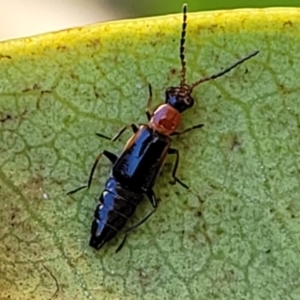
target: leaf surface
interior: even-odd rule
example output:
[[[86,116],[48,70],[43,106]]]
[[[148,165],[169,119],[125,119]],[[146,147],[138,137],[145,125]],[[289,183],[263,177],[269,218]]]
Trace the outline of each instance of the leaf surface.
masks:
[[[299,294],[300,236],[300,142],[299,104],[300,50],[300,9],[268,9],[264,10],[243,10],[188,14],[187,40],[186,45],[187,81],[191,82],[228,66],[239,58],[258,49],[260,54],[220,79],[200,85],[194,92],[195,106],[183,115],[183,128],[204,122],[203,128],[174,139],[173,146],[181,151],[178,177],[190,186],[190,190],[168,185],[173,160],[169,158],[154,189],[161,199],[157,212],[142,226],[131,235],[120,253],[113,253],[121,239],[121,234],[97,253],[88,246],[90,227],[98,196],[109,173],[109,164],[103,161],[98,169],[91,189],[68,197],[66,192],[85,183],[95,158],[104,148],[119,154],[130,133],[114,144],[96,137],[95,131],[111,136],[125,124],[132,122],[146,122],[144,111],[148,97],[148,83],[152,84],[155,106],[163,101],[165,88],[178,84],[180,78],[179,43],[182,15],[101,24],[0,43],[0,249],[0,299],[284,299],[297,299]],[[151,207],[145,201],[137,211],[135,221],[147,213]]]

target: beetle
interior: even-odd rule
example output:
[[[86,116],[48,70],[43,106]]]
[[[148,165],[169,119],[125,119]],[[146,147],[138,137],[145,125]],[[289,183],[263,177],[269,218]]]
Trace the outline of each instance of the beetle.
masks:
[[[180,183],[185,189],[189,187],[176,176],[179,160],[179,150],[171,148],[172,136],[184,134],[194,129],[201,128],[204,124],[199,124],[181,131],[177,131],[181,121],[181,114],[195,105],[191,95],[195,87],[204,82],[212,80],[222,76],[247,60],[257,55],[259,51],[254,52],[242,58],[227,68],[215,74],[202,78],[190,85],[186,84],[186,66],[184,49],[187,21],[187,6],[183,5],[183,17],[180,44],[181,78],[179,86],[167,88],[165,94],[165,103],[161,104],[151,113],[150,108],[152,100],[152,89],[149,83],[149,95],[146,112],[148,123],[139,126],[132,124],[124,126],[112,139],[100,133],[95,135],[115,142],[130,127],[134,133],[127,142],[120,156],[105,150],[98,155],[91,169],[87,185],[77,188],[67,194],[72,194],[84,188],[90,188],[94,172],[100,159],[104,156],[108,158],[112,164],[110,175],[99,198],[99,202],[95,210],[94,217],[91,228],[90,246],[98,250],[123,229],[127,221],[134,213],[136,208],[146,195],[153,208],[142,220],[124,231],[124,237],[116,252],[122,248],[129,233],[147,220],[156,210],[158,201],[153,189],[156,180],[165,162],[167,155],[175,155],[175,163],[172,172],[171,184]]]

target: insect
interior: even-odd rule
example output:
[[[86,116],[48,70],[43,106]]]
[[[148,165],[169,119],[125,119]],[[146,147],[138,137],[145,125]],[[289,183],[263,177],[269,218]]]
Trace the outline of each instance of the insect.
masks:
[[[179,160],[179,151],[171,146],[171,136],[180,135],[203,126],[203,124],[196,125],[181,131],[177,131],[181,121],[181,114],[195,104],[191,94],[195,87],[204,82],[218,78],[257,54],[260,51],[256,51],[234,63],[234,64],[218,73],[203,78],[190,85],[186,84],[186,66],[184,50],[187,21],[187,6],[183,5],[183,18],[180,45],[181,79],[179,86],[166,88],[165,103],[159,105],[151,114],[150,107],[152,100],[152,88],[149,84],[149,97],[146,112],[148,123],[140,126],[133,124],[125,125],[112,139],[100,133],[95,134],[101,137],[115,142],[130,127],[134,133],[127,142],[120,156],[105,150],[99,154],[93,165],[89,176],[87,185],[77,188],[67,194],[72,194],[80,190],[91,186],[93,175],[98,163],[103,155],[111,161],[112,166],[109,178],[106,182],[104,189],[99,198],[99,203],[96,208],[91,228],[90,246],[98,250],[124,228],[127,221],[134,213],[138,205],[146,195],[153,208],[142,220],[124,231],[124,237],[116,252],[122,248],[126,240],[128,233],[144,223],[156,210],[158,201],[153,189],[156,180],[165,162],[167,155],[175,155],[175,163],[172,172],[171,184],[179,183],[185,188],[189,187],[176,176]]]

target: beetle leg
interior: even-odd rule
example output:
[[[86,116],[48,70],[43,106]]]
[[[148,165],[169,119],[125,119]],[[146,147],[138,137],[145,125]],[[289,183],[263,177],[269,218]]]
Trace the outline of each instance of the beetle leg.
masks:
[[[108,151],[105,150],[99,154],[96,159],[91,169],[90,174],[89,176],[87,185],[85,185],[75,189],[68,192],[67,195],[73,194],[80,190],[84,189],[85,188],[89,188],[91,185],[92,180],[94,172],[102,156],[103,155],[107,157],[111,162],[113,164],[114,164],[118,157],[114,154]]]
[[[147,220],[149,219],[151,215],[155,212],[156,208],[154,208],[151,212],[146,215],[146,217],[145,217],[141,220],[132,226],[125,230],[125,234],[123,239],[121,243],[118,247],[115,252],[119,252],[122,248],[124,245],[128,235],[128,233],[135,229],[141,225]]]
[[[153,208],[157,208],[158,199],[157,198],[153,190],[151,189],[147,191],[146,194],[147,197],[153,207]]]
[[[121,250],[125,243],[129,232],[133,231],[135,229],[141,225],[147,220],[149,219],[152,214],[156,211],[158,200],[153,190],[151,189],[146,192],[146,195],[148,199],[153,207],[153,210],[149,213],[141,220],[132,226],[125,230],[125,234],[123,239],[119,246],[118,247],[115,252],[117,253],[118,252]]]
[[[93,175],[97,165],[102,156],[103,155],[104,155],[110,160],[112,164],[114,164],[118,157],[114,154],[106,150],[99,154],[94,163],[91,170],[87,185],[83,186],[80,187],[67,193],[67,195],[73,194],[74,193],[80,190],[85,188],[89,188],[91,184]],[[127,129],[128,129],[130,126],[135,134],[138,130],[138,127],[134,124],[133,123],[125,126],[112,138],[110,138],[100,133],[96,133],[97,136],[107,139],[111,140],[113,142],[117,140],[125,131]]]
[[[97,136],[107,139],[113,142],[117,140],[127,129],[131,127],[133,132],[136,133],[138,131],[138,127],[133,123],[132,124],[128,124],[121,128],[121,129],[116,135],[111,138],[104,135],[100,133],[96,133]]]
[[[152,101],[152,88],[150,84],[148,85],[149,91],[149,97],[147,102],[146,113],[146,115],[149,122],[151,118],[151,116],[150,108]]]
[[[123,247],[127,239],[127,236],[129,235],[125,234],[123,240],[122,241],[115,251],[115,253],[119,252]]]
[[[194,129],[200,128],[204,126],[204,124],[197,124],[199,125],[195,125],[191,127],[187,128],[182,131],[176,131],[170,134],[170,136],[177,136],[188,132]]]
[[[176,156],[175,164],[173,169],[172,172],[172,176],[173,180],[168,183],[172,184],[176,184],[176,182],[177,182],[183,186],[184,188],[188,189],[188,186],[176,177],[176,172],[178,167],[179,161],[179,151],[177,149],[169,148],[168,153],[169,154],[175,154]]]

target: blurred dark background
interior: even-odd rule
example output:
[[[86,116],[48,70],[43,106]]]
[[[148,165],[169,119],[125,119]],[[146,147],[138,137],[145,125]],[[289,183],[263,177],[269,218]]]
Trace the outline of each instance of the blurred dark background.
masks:
[[[291,6],[300,6],[300,0],[231,0],[227,1],[221,0],[191,0],[187,1],[173,0],[166,0],[162,1],[158,0],[151,0],[146,1],[130,0],[122,1],[124,0],[112,0],[110,1],[112,9],[122,9],[123,13],[128,17],[160,15],[170,13],[174,13],[179,12],[183,3],[187,3],[189,11],[214,10],[224,9],[243,8],[259,7],[260,8],[278,6],[276,7]]]
[[[231,0],[227,1],[221,0],[191,0],[187,1],[175,0],[85,0],[54,0],[50,1],[30,0],[0,0],[0,40],[3,40],[26,36],[52,31],[104,21],[111,20],[145,17],[168,14],[179,13],[184,2],[188,3],[188,8],[189,12],[196,11],[256,7],[267,7],[300,6],[300,0]]]

